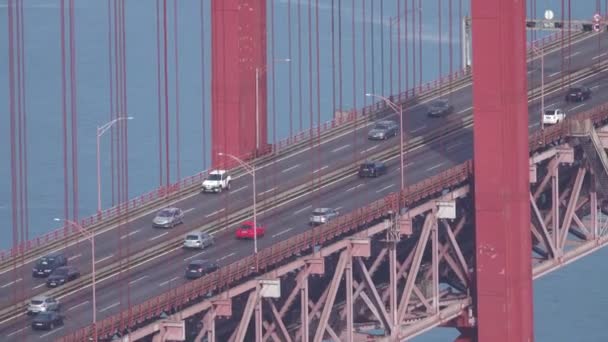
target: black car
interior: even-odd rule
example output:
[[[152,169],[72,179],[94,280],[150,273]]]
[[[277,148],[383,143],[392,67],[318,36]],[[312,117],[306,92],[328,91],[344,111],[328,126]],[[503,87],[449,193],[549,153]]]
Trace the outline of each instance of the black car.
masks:
[[[76,268],[72,266],[63,266],[56,269],[52,273],[47,279],[46,283],[47,287],[56,287],[64,284],[72,280],[76,279],[80,276],[80,272]]]
[[[438,99],[431,102],[428,107],[428,116],[435,117],[443,117],[453,113],[454,107],[450,105],[448,100],[446,99]]]
[[[55,269],[59,267],[66,266],[68,261],[66,256],[61,253],[55,253],[43,257],[38,260],[37,261],[32,270],[32,277],[45,277],[52,273]]]
[[[192,260],[188,265],[186,269],[186,275],[185,273],[186,278],[192,279],[199,278],[214,271],[220,267],[216,263],[205,260]]]
[[[370,161],[364,163],[360,165],[358,173],[359,177],[363,178],[364,177],[377,177],[387,172],[387,168],[385,163],[376,161]]]
[[[58,326],[63,325],[63,316],[57,312],[53,311],[48,311],[46,312],[42,312],[36,315],[33,319],[31,325],[32,329],[37,330],[51,330]]]
[[[586,87],[573,87],[568,90],[568,91],[565,97],[565,101],[568,102],[580,102],[590,98],[592,92],[590,88]]]

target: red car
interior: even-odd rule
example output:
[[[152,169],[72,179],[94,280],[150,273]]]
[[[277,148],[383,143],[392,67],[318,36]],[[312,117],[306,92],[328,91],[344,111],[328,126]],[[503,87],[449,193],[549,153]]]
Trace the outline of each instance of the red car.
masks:
[[[253,239],[254,235],[259,238],[265,236],[265,227],[258,224],[257,229],[253,229],[254,225],[252,221],[245,221],[236,229],[235,235],[237,239]]]

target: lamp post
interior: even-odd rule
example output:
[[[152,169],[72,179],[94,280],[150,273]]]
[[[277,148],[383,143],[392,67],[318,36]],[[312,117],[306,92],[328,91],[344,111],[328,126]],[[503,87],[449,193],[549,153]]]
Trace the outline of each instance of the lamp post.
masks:
[[[382,100],[399,116],[400,122],[400,162],[401,184],[401,190],[405,189],[404,188],[404,143],[403,138],[404,132],[403,134],[404,129],[403,120],[403,106],[395,104],[395,103],[386,97],[377,94],[367,93],[366,96],[370,97],[374,97],[378,98]]]
[[[544,131],[544,127],[543,118],[545,106],[544,101],[544,49],[541,45],[541,49],[538,48],[533,44],[531,45],[535,53],[539,54],[541,59],[541,114],[540,123],[541,131]]]
[[[68,224],[78,229],[79,233],[88,240],[91,244],[92,276],[92,299],[93,313],[94,341],[97,341],[96,313],[97,312],[96,305],[96,281],[95,258],[95,234],[86,230],[79,224],[71,220],[67,219],[54,218],[54,221],[63,221]]]
[[[220,156],[225,156],[230,158],[236,161],[245,168],[246,172],[252,176],[253,182],[253,215],[254,235],[253,233],[254,239],[254,253],[256,256],[256,266],[257,264],[257,255],[258,251],[257,244],[257,234],[258,230],[257,221],[256,193],[256,182],[255,167],[252,165],[245,162],[239,158],[231,154],[221,152],[217,154]]]
[[[125,120],[131,120],[134,118],[130,116],[127,117],[121,116],[101,126],[97,126],[96,143],[97,167],[97,213],[101,215],[101,172],[100,149],[100,142],[101,136],[111,128],[115,124],[120,121]]]
[[[259,85],[260,77],[263,72],[267,70],[267,65],[265,65],[260,67],[256,67],[255,72],[255,93],[256,103],[255,107],[256,123],[255,128],[256,126],[256,132],[255,136],[256,140],[256,156],[259,151],[260,147],[259,126],[260,125],[259,120],[259,90],[260,86]],[[272,62],[278,63],[276,62],[283,62],[288,63],[292,61],[288,57],[283,59],[276,59]]]

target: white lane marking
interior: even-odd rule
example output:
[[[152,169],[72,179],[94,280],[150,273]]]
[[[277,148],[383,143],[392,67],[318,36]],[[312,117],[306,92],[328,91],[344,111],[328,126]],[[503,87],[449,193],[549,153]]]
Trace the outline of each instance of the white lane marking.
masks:
[[[534,72],[536,70],[531,70],[527,72],[528,75]]]
[[[82,254],[79,254],[72,256],[68,258],[68,261],[71,261],[78,258],[82,256]]]
[[[201,251],[203,252],[200,252],[194,255],[187,257],[182,260],[187,261],[203,254],[207,252],[205,251]]]
[[[27,327],[23,327],[25,328],[22,328],[13,332],[10,333],[5,336],[9,337],[12,336],[21,332],[26,329],[27,329]]]
[[[262,195],[266,193],[271,192],[277,189],[275,188],[277,187],[274,187],[272,188],[262,192],[258,193],[258,195]]]
[[[192,211],[196,209],[194,208],[190,208],[183,211],[184,214]]]
[[[599,85],[597,85],[592,87],[589,89],[593,89],[591,90],[599,88]]]
[[[243,190],[247,188],[248,188],[248,186],[245,186],[241,187],[237,189],[231,191],[230,194],[233,194]]]
[[[545,109],[553,107],[558,103],[553,103],[551,104],[545,105]]]
[[[284,234],[292,230],[294,228],[292,227],[290,228],[288,228],[273,235],[272,234],[272,238],[274,238]]]
[[[395,184],[391,184],[391,185],[386,186],[376,191],[376,193],[379,193],[389,189],[395,186]]]
[[[34,290],[39,288],[47,284],[43,283],[42,283],[32,288],[34,289]]]
[[[159,286],[162,286],[160,287],[167,285],[167,284],[176,280],[180,278],[176,276],[177,277],[174,277],[167,281],[160,283]]]
[[[331,151],[333,153],[338,152],[349,147],[351,145],[349,144],[345,145],[344,145],[340,147],[336,148]]]
[[[165,232],[161,234],[160,234],[148,239],[149,241],[153,241],[159,238],[168,234],[170,232]]]
[[[400,173],[401,170],[400,169],[397,164],[397,167],[394,169],[393,169],[392,173]],[[408,162],[410,163],[406,163],[405,166],[406,168],[414,164],[414,162]]]
[[[547,77],[553,77],[558,75],[562,73],[560,72],[556,72],[551,74]]]
[[[586,105],[586,103],[581,103],[583,104],[580,104],[570,109],[570,111],[575,111],[575,110],[580,108]]]
[[[129,282],[129,285],[131,285],[140,281],[144,279],[150,277],[147,275],[145,275],[141,277]]]
[[[378,146],[379,145],[375,145],[365,150],[361,151],[362,154],[369,152],[377,148]]]
[[[540,123],[538,122],[532,124],[531,125],[530,123],[529,128],[533,128],[540,125]]]
[[[286,173],[290,171],[295,169],[296,168],[300,166],[300,164],[296,164],[298,165],[295,165],[283,170],[282,173]]]
[[[337,211],[338,211],[344,208],[341,206],[339,207],[333,208]]]
[[[364,186],[364,184],[359,184],[346,190],[348,192],[356,189],[360,187]]]
[[[218,259],[217,258],[217,262],[223,261],[224,260],[236,254],[234,253],[236,252],[233,252],[229,254],[222,257]]]
[[[464,143],[462,141],[458,141],[460,142],[457,142],[451,145],[446,148],[446,151],[450,151],[457,147],[458,147]]]
[[[119,303],[121,302],[116,302],[100,310],[99,311],[99,312],[103,312],[115,307],[121,304]]]
[[[215,215],[220,213],[224,211],[225,209],[226,208],[221,208],[223,209],[217,210],[205,216],[207,218],[208,218]]]
[[[462,114],[471,110],[472,108],[473,107],[469,107],[467,108],[462,110],[456,113],[458,114]]]
[[[309,205],[294,212],[294,215],[296,215],[302,212],[311,208],[313,206]]]
[[[121,240],[126,238],[139,232],[142,229],[137,229],[139,230],[136,230],[127,234],[124,235],[120,237]]]
[[[435,165],[427,169],[427,171],[431,171],[440,167],[445,163],[443,162],[440,163]]]
[[[313,174],[321,171],[328,168],[329,166],[328,165],[321,167],[321,168],[314,171],[313,170]]]
[[[578,52],[573,53],[569,56],[564,57],[567,59],[568,59],[580,54],[580,51],[576,51]]]
[[[79,307],[85,305],[89,303],[89,301],[84,301],[86,302],[83,302],[79,304],[73,306],[68,309],[67,311],[70,311]]]
[[[40,338],[44,338],[61,330],[65,327],[64,326],[60,326],[62,327],[59,327],[51,331],[44,334],[40,335]]]
[[[96,264],[102,262],[111,258],[115,255],[111,254],[105,257],[95,261]]]
[[[10,282],[1,286],[0,287],[1,288],[5,288],[10,286],[23,280],[24,279],[20,278],[18,279]]]
[[[425,125],[423,125],[421,126],[416,128],[410,131],[410,133],[415,133],[424,129],[428,126]]]
[[[593,60],[598,59],[606,55],[608,53],[601,53],[603,54],[597,55],[592,58]]]

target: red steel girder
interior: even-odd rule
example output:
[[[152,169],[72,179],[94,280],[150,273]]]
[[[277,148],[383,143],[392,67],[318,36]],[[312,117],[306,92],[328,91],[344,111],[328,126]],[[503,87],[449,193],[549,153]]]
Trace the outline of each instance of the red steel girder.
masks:
[[[224,0],[211,2],[212,20],[212,150],[212,167],[223,167],[234,164],[217,153],[222,152],[249,159],[254,153],[256,148],[256,127],[258,127],[260,151],[267,148],[267,83],[265,70],[267,45],[266,28],[266,0]],[[257,97],[259,113],[256,124],[256,68],[260,68],[259,79],[259,93]]]
[[[476,268],[476,291],[477,341],[533,341],[532,283],[529,187],[529,164],[525,22],[526,14],[525,1],[472,0],[473,59],[474,157]]]

